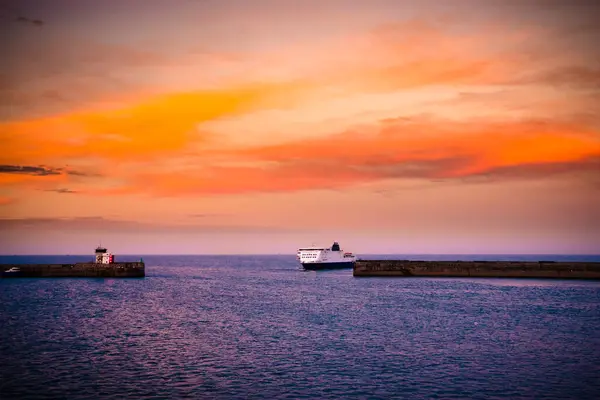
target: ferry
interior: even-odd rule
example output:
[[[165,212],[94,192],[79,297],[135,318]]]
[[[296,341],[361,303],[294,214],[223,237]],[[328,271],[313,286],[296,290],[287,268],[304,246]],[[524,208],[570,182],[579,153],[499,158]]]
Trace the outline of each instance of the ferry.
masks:
[[[356,258],[352,253],[343,251],[339,246],[338,242],[334,242],[331,248],[315,246],[300,248],[297,252],[297,258],[305,270],[313,270],[347,268],[353,268]]]

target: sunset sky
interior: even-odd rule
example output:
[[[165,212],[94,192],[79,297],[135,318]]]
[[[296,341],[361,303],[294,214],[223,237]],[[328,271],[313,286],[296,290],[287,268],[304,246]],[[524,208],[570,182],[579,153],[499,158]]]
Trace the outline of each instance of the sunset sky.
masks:
[[[339,241],[344,249],[358,253],[600,253],[600,26],[597,22],[600,9],[593,1],[525,0],[404,1],[396,0],[144,0],[24,0],[0,3],[2,60],[0,70],[0,254],[91,254],[100,241],[114,254],[294,253],[298,247]]]

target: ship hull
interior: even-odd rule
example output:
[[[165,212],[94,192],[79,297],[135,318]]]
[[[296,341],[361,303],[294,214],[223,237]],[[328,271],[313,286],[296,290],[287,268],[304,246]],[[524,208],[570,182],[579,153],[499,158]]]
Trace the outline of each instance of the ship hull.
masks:
[[[315,263],[302,263],[303,268],[307,270],[317,270],[334,269],[353,268],[354,264],[354,260],[350,262],[337,262]]]

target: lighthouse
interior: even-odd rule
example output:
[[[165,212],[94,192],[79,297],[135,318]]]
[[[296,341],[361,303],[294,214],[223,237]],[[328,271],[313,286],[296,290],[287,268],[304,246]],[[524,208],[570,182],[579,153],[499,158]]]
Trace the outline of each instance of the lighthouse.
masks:
[[[111,264],[114,262],[114,258],[113,254],[107,252],[107,249],[103,247],[99,246],[98,246],[95,251],[95,263],[104,264]]]

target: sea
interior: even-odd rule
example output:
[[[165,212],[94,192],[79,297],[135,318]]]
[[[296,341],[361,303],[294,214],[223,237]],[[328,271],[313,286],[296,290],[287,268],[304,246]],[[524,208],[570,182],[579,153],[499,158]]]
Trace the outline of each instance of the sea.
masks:
[[[181,256],[133,255],[117,257],[117,261],[146,261],[146,278],[26,278],[0,279],[0,399],[417,399],[600,399],[600,281],[521,279],[447,278],[354,278],[351,270],[302,271],[294,255],[249,256]],[[365,255],[360,258],[391,258],[437,260],[565,260],[600,261],[600,256],[416,255]],[[89,256],[0,256],[0,263],[69,263],[91,260]]]

